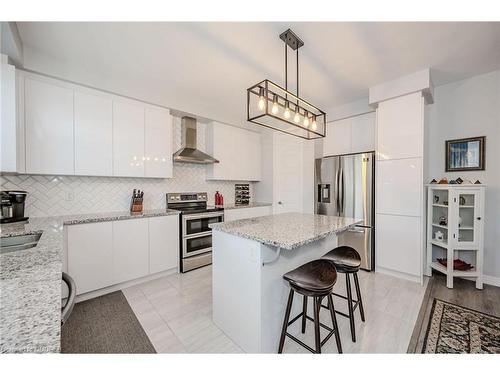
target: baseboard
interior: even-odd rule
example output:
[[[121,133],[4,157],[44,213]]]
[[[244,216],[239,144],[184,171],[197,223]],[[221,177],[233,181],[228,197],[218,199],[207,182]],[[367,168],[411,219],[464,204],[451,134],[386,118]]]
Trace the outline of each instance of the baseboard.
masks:
[[[179,269],[175,268],[170,270],[164,271],[150,275],[145,276],[137,279],[113,285],[108,287],[93,291],[81,294],[76,296],[75,302],[80,302],[97,297],[120,290],[139,284],[150,281],[155,279],[177,273]]]
[[[423,278],[420,276],[411,275],[406,273],[396,271],[385,268],[384,267],[376,266],[375,272],[384,274],[398,278],[399,278],[414,282],[421,284],[423,284]]]
[[[500,287],[500,277],[489,276],[487,275],[483,275],[483,283],[486,284],[498,287]]]

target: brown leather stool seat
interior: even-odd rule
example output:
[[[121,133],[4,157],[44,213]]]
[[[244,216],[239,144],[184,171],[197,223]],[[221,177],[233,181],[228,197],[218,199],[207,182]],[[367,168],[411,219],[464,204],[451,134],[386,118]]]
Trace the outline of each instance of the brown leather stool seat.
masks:
[[[353,273],[358,271],[361,264],[361,256],[356,250],[351,247],[347,246],[340,246],[330,251],[321,258],[326,259],[332,261],[335,265],[337,271],[342,273],[347,272]]]
[[[285,274],[283,278],[288,281],[293,286],[306,292],[321,293],[327,294],[332,290],[337,278],[336,268],[332,262],[326,262],[323,260],[314,260],[303,265]]]
[[[332,291],[337,279],[337,273],[334,263],[328,260],[318,259],[302,265],[293,270],[286,273],[283,277],[290,284],[290,290],[279,345],[278,352],[282,353],[285,340],[287,336],[308,350],[314,353],[321,353],[321,348],[328,340],[333,335],[335,335],[338,351],[342,354],[342,349],[340,339],[335,313],[335,309],[333,304]],[[286,331],[288,327],[302,317],[302,333],[305,333],[306,320],[313,321],[315,330],[315,350]],[[327,298],[333,328],[327,326],[319,321],[319,314],[322,299]],[[303,301],[302,312],[294,318],[290,320],[290,314],[293,302],[294,292],[303,296]],[[314,319],[307,315],[307,297],[313,297],[314,312]],[[322,341],[320,337],[320,327],[326,329],[329,333]]]
[[[334,265],[339,273],[344,273],[346,277],[346,281],[347,297],[336,293],[331,293],[336,296],[347,300],[348,304],[348,314],[338,311],[335,312],[350,319],[350,323],[352,342],[356,341],[355,329],[354,310],[359,307],[360,315],[363,322],[365,321],[365,317],[358,277],[357,276],[361,263],[361,256],[354,248],[347,246],[340,246],[325,254],[321,259],[331,261]],[[350,277],[351,273],[353,277],[357,296],[357,300],[353,300],[352,295],[352,291]],[[329,308],[329,306],[323,306],[321,307]]]

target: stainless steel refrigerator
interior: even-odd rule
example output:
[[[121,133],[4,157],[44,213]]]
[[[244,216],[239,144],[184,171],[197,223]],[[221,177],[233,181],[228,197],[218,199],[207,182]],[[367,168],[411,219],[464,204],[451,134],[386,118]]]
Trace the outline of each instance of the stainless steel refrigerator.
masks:
[[[339,245],[347,245],[356,249],[360,254],[362,259],[361,268],[368,270],[374,270],[375,245],[374,200],[374,152],[327,157],[315,160],[315,213],[324,215],[354,217],[364,220],[359,225],[339,235]]]

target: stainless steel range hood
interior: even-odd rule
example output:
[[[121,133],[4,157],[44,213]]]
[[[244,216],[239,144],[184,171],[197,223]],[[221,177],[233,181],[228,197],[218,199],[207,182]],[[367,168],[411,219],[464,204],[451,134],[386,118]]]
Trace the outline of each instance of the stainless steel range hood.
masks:
[[[181,126],[182,128],[182,141],[181,148],[173,154],[173,158],[174,162],[182,162],[204,164],[208,164],[219,163],[219,161],[207,154],[197,149],[197,128],[196,119],[191,117],[186,116],[182,118]]]

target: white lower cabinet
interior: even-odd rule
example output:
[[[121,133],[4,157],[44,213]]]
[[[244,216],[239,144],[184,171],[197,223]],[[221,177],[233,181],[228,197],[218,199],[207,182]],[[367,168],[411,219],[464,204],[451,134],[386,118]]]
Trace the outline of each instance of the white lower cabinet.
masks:
[[[271,215],[273,210],[272,206],[263,206],[259,207],[253,207],[233,209],[224,211],[224,220],[225,222],[262,216]]]
[[[113,284],[113,253],[112,222],[103,222],[68,226],[67,230],[68,240],[67,265],[68,273],[75,281],[77,288],[77,294],[80,294],[99,289],[109,286]]]
[[[179,219],[178,215],[149,218],[149,270],[150,274],[177,268],[179,264]]]
[[[145,276],[149,273],[148,219],[132,219],[132,220],[113,221],[113,278],[115,283],[123,282]]]
[[[179,215],[166,216],[94,223],[73,225],[67,226],[67,270],[70,276],[75,280],[78,295],[94,291],[163,271],[174,270],[179,266]]]

